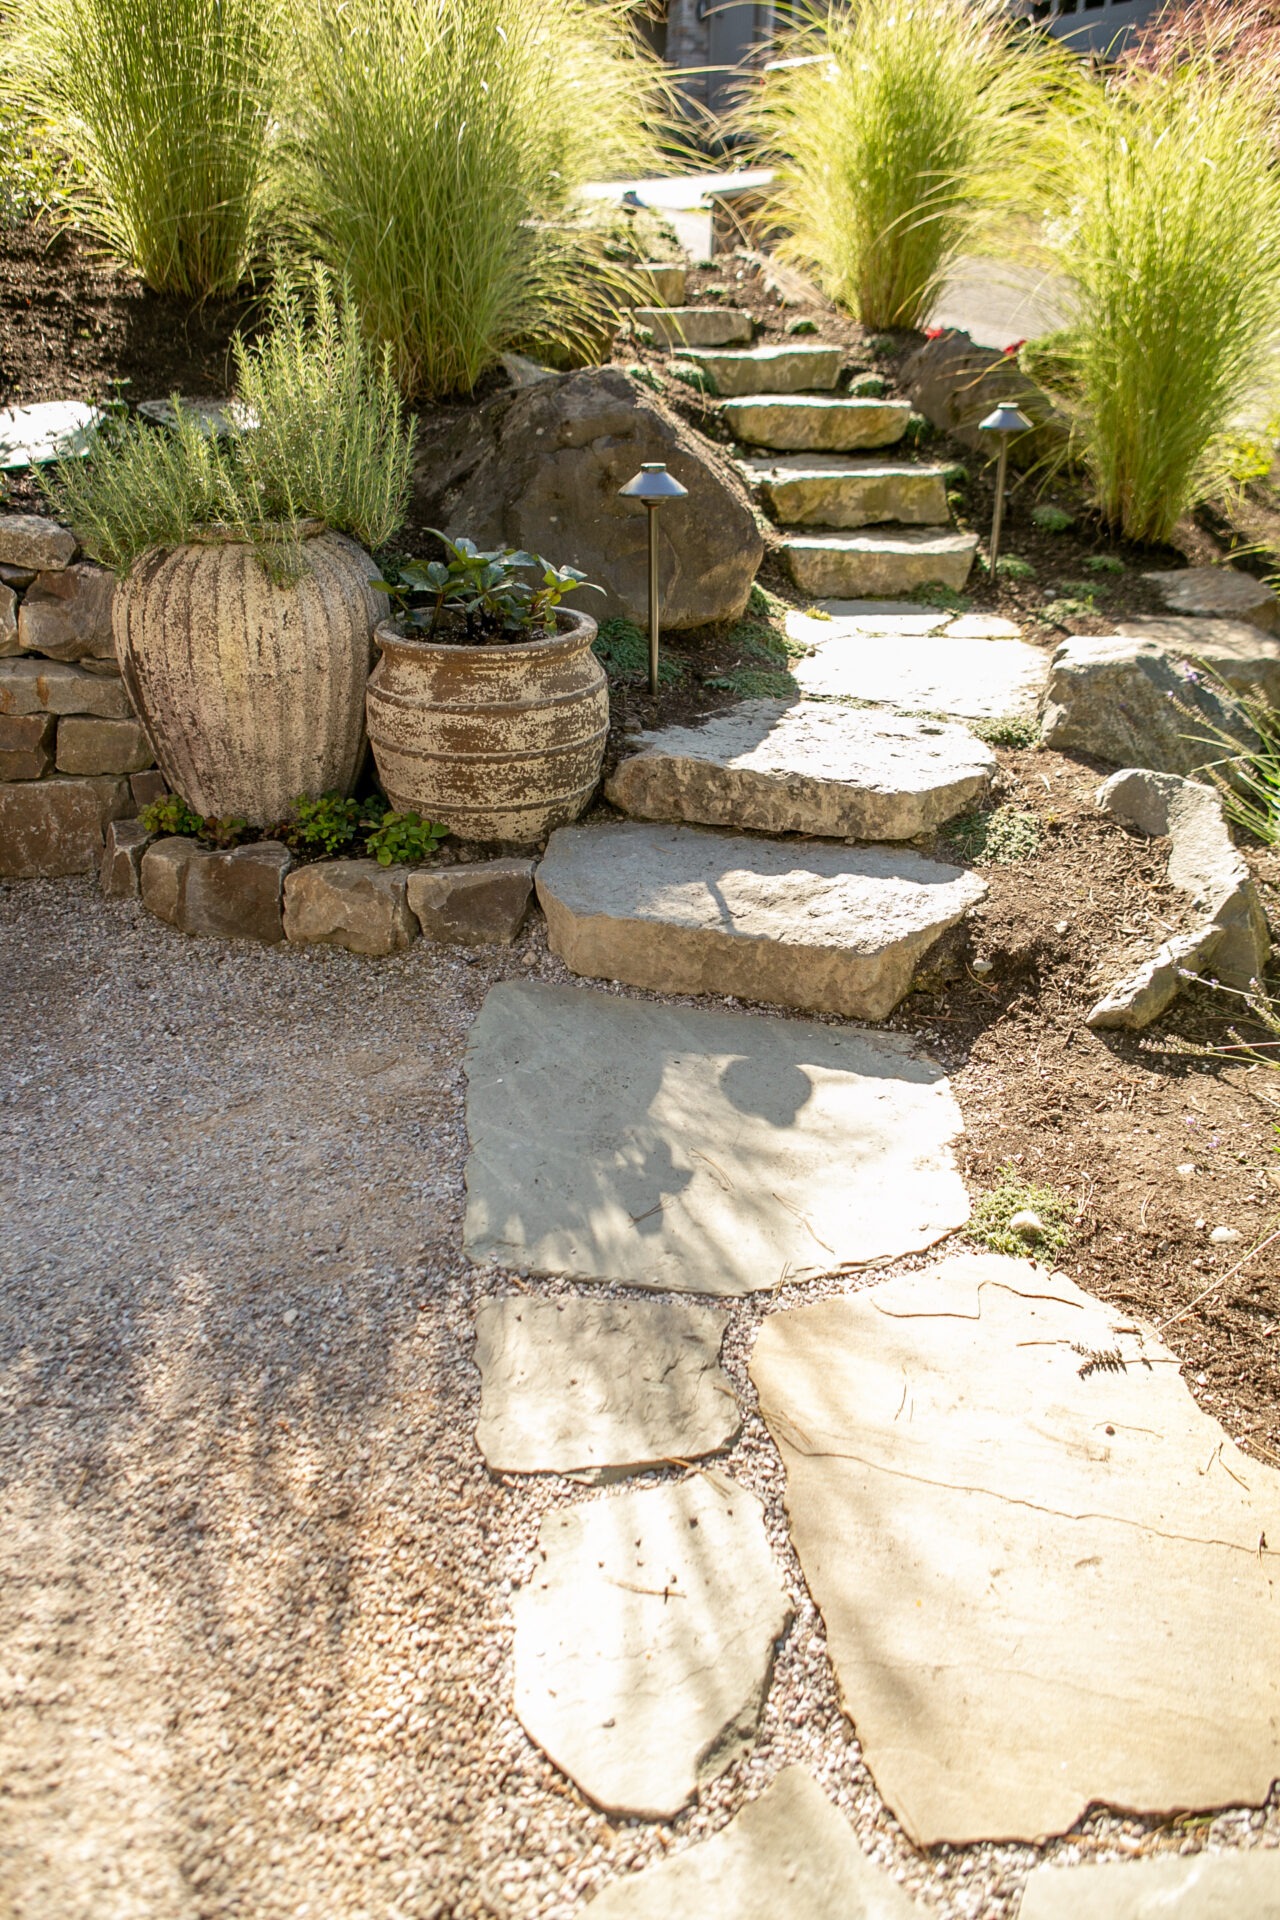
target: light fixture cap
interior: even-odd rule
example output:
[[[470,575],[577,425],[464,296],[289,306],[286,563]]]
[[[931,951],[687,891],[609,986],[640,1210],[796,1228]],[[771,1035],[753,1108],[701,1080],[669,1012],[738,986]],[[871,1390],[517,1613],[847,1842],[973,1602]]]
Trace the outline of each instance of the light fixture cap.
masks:
[[[668,472],[664,463],[645,463],[634,477],[619,490],[620,496],[638,499],[647,503],[655,503],[665,500],[687,497],[688,490],[672,476]]]
[[[1032,429],[1034,422],[1029,419],[1012,403],[1003,403],[979,423],[981,431],[1008,434],[1021,433]]]

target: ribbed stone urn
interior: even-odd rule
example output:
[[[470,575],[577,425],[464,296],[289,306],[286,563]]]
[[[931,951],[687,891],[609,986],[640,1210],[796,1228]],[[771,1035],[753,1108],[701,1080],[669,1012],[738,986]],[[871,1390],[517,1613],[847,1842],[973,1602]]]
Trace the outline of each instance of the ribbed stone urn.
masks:
[[[404,637],[388,620],[374,634],[381,656],[369,682],[367,702],[370,741],[381,780],[394,808],[416,811],[469,840],[533,845],[583,812],[599,781],[609,720],[608,688],[604,670],[592,651],[597,622],[581,612],[558,609],[557,631],[514,644],[471,645]]]
[[[368,554],[353,541],[310,520],[298,528],[305,563],[298,579],[278,580],[249,543],[214,529],[183,546],[146,554],[116,586],[112,615],[116,652],[126,684],[170,788],[203,815],[238,815],[261,827],[284,820],[299,794],[350,793],[359,771],[366,741],[364,701],[375,625],[387,612],[388,600],[370,586],[378,571]],[[295,531],[263,530],[264,546]]]

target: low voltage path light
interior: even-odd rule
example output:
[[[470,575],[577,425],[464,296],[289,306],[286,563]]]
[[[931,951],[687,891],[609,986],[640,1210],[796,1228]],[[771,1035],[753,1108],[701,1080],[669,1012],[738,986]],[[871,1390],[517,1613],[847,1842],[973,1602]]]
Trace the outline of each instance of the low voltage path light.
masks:
[[[621,497],[641,499],[648,513],[649,589],[649,682],[651,695],[658,694],[660,598],[657,516],[663,501],[687,497],[688,490],[669,474],[664,463],[645,463],[638,474],[619,490]]]
[[[999,436],[995,501],[989,553],[990,578],[995,579],[1002,528],[1009,442],[1012,438],[1031,429],[1034,424],[1013,403],[1003,403],[980,422],[980,430]]]

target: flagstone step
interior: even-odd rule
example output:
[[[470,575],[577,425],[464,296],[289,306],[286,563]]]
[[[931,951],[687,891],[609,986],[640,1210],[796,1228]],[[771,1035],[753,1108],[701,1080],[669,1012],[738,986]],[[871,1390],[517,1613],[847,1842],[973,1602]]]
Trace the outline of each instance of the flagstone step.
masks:
[[[913,466],[898,462],[857,461],[830,455],[794,454],[771,459],[749,458],[738,463],[747,480],[759,490],[775,519],[782,525],[853,529],[875,524],[946,525],[949,519],[944,467],[935,465]]]
[[[829,698],[869,701],[908,712],[942,714],[962,719],[1025,717],[1034,712],[1043,694],[1050,667],[1050,653],[1021,639],[1013,624],[982,615],[956,618],[903,603],[833,600],[818,618],[795,609],[787,618],[787,635],[810,650],[791,664],[791,673],[805,692]]]
[[[899,849],[751,838],[693,827],[624,822],[562,828],[553,834],[537,875],[538,895],[547,919],[550,948],[578,975],[620,981],[656,992],[727,995],[868,1020],[884,1019],[909,991],[918,965],[946,931],[987,893],[979,876]]]
[[[761,395],[790,395],[835,388],[844,362],[843,348],[822,345],[804,346],[772,345],[738,351],[721,351],[689,347],[681,357],[702,369],[714,394],[725,398]]]
[[[899,401],[777,394],[725,400],[721,415],[737,441],[778,451],[843,452],[889,446],[901,439],[911,414],[910,405]]]
[[[633,314],[635,323],[652,331],[658,339],[677,347],[713,348],[746,344],[752,339],[753,323],[750,313],[742,310],[708,306],[700,307],[675,306],[670,308],[656,307],[638,307]]]
[[[938,584],[959,591],[967,582],[978,543],[976,534],[905,527],[870,531],[836,531],[790,536],[784,542],[783,548],[792,577],[802,590],[818,596],[906,595],[924,586]]]
[[[930,831],[977,803],[997,770],[992,751],[961,726],[817,701],[749,700],[697,727],[672,727],[639,738],[639,751],[622,761],[606,786],[607,799],[633,818],[877,842],[903,841]]]

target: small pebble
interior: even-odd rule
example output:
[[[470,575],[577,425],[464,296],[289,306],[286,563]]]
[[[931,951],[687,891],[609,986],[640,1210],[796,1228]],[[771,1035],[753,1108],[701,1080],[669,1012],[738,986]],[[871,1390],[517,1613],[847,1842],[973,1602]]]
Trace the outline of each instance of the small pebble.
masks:
[[[1227,1245],[1236,1243],[1242,1240],[1243,1236],[1239,1230],[1223,1225],[1218,1225],[1211,1230],[1209,1237],[1212,1244],[1221,1245]]]
[[[1034,1241],[1042,1239],[1046,1232],[1045,1224],[1036,1213],[1029,1209],[1023,1209],[1013,1215],[1009,1223],[1011,1230],[1024,1239]]]
[[[1187,1183],[1194,1178],[1196,1168],[1194,1163],[1182,1163],[1177,1166],[1176,1172],[1180,1180]]]
[[[985,977],[993,971],[994,963],[989,959],[975,959],[972,964],[972,972],[979,977]]]
[[[283,1321],[286,1326],[292,1326],[296,1321],[298,1317],[298,1313],[296,1308],[288,1308],[283,1315]]]

